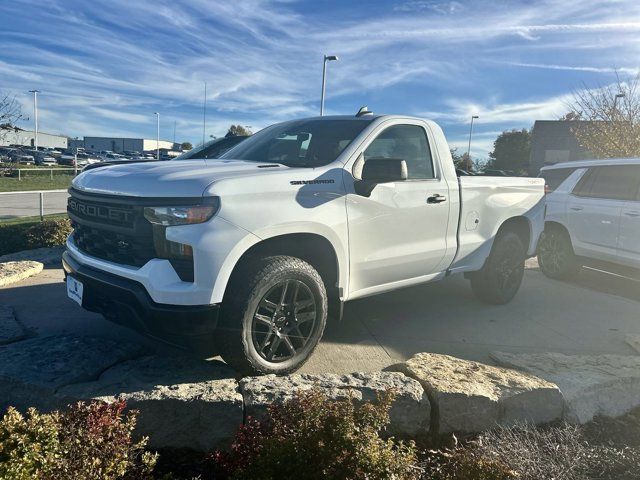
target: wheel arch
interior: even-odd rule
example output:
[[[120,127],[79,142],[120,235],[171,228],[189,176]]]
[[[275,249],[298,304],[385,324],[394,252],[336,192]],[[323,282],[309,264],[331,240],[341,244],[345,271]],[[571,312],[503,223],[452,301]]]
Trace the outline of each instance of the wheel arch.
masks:
[[[225,287],[225,296],[228,291],[230,283],[247,262],[254,258],[278,255],[297,257],[308,263],[317,270],[325,285],[329,301],[329,316],[340,318],[342,313],[343,277],[345,272],[342,267],[340,258],[335,247],[329,239],[317,233],[285,233],[261,240],[247,248],[236,261]]]
[[[502,223],[498,229],[494,238],[494,241],[500,235],[506,232],[512,232],[518,235],[524,246],[528,250],[531,244],[532,234],[532,227],[530,219],[525,216],[517,216],[509,218]]]

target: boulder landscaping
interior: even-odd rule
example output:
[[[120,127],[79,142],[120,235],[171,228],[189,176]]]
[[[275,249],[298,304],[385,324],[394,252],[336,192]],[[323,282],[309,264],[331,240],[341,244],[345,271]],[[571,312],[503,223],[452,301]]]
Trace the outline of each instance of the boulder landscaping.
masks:
[[[566,419],[583,424],[588,422],[598,415],[613,417],[621,416],[640,405],[640,357],[631,355],[567,355],[556,353],[515,354],[502,352],[494,352],[490,355],[496,362],[505,367],[519,370],[545,379],[556,384],[562,393],[567,406]]]

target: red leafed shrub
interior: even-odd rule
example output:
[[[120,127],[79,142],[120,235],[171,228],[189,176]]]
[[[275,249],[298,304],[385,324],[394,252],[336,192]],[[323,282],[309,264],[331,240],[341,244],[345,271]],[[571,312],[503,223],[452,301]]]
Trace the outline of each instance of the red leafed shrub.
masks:
[[[262,421],[251,419],[239,429],[229,452],[219,452],[214,456],[223,476],[235,479],[255,479],[302,478],[310,480],[353,479],[381,480],[386,479],[408,480],[418,478],[420,470],[415,467],[416,450],[414,445],[381,438],[380,433],[389,422],[389,410],[394,398],[393,392],[384,393],[375,403],[356,404],[352,399],[332,401],[319,391],[298,392],[293,400],[269,406],[267,418]]]

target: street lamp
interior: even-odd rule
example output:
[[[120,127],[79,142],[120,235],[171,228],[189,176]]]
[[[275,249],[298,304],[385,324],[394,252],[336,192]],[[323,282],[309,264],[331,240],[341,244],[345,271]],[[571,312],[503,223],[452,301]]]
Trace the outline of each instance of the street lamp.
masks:
[[[469,137],[467,154],[467,158],[468,162],[467,169],[469,172],[471,169],[471,163],[470,150],[472,135],[473,129],[474,119],[478,119],[480,117],[477,115],[472,115],[471,118]]]
[[[321,100],[320,111],[320,116],[323,116],[324,108],[325,91],[326,77],[326,65],[328,61],[336,61],[340,59],[334,55],[324,55],[323,67],[322,86]]]
[[[160,155],[159,152],[160,148],[159,147],[159,142],[160,122],[160,113],[158,112],[154,112],[157,118],[157,145],[156,160],[160,161],[159,160]]]
[[[37,95],[39,92],[39,90],[35,89],[34,90],[30,90],[29,93],[33,93],[34,97],[34,134],[35,138],[34,141],[36,152],[38,149],[38,118],[37,99]]]
[[[625,93],[619,93],[615,95],[613,109],[614,118],[617,112],[617,102],[619,98],[623,98],[627,96],[626,95]]]

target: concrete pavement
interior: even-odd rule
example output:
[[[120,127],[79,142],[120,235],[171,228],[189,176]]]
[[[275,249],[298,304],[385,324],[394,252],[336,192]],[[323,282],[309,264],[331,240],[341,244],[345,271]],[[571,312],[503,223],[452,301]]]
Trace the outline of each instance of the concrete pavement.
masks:
[[[40,214],[39,199],[39,194],[36,192],[22,192],[16,193],[0,195],[0,220],[5,219],[28,216],[36,216]],[[58,192],[54,193],[44,193],[44,214],[62,213],[66,212],[68,194],[65,192]]]
[[[601,353],[634,354],[634,350],[624,341],[627,334],[640,334],[640,283],[594,271],[585,271],[572,283],[549,280],[536,269],[529,269],[526,273],[522,289],[512,303],[502,306],[490,306],[477,302],[463,277],[452,277],[442,282],[413,288],[347,303],[342,323],[329,326],[322,342],[302,371],[309,373],[342,373],[379,370],[406,359],[419,352],[445,353],[466,359],[490,363],[489,352],[497,350],[511,352],[538,352],[549,351],[570,354],[597,354]],[[108,338],[139,341],[169,355],[176,353],[175,349],[155,344],[129,330],[107,322],[97,315],[86,312],[66,297],[62,270],[50,269],[22,282],[0,289],[0,304],[13,306],[18,319],[28,328],[41,334],[68,333],[103,336]]]

